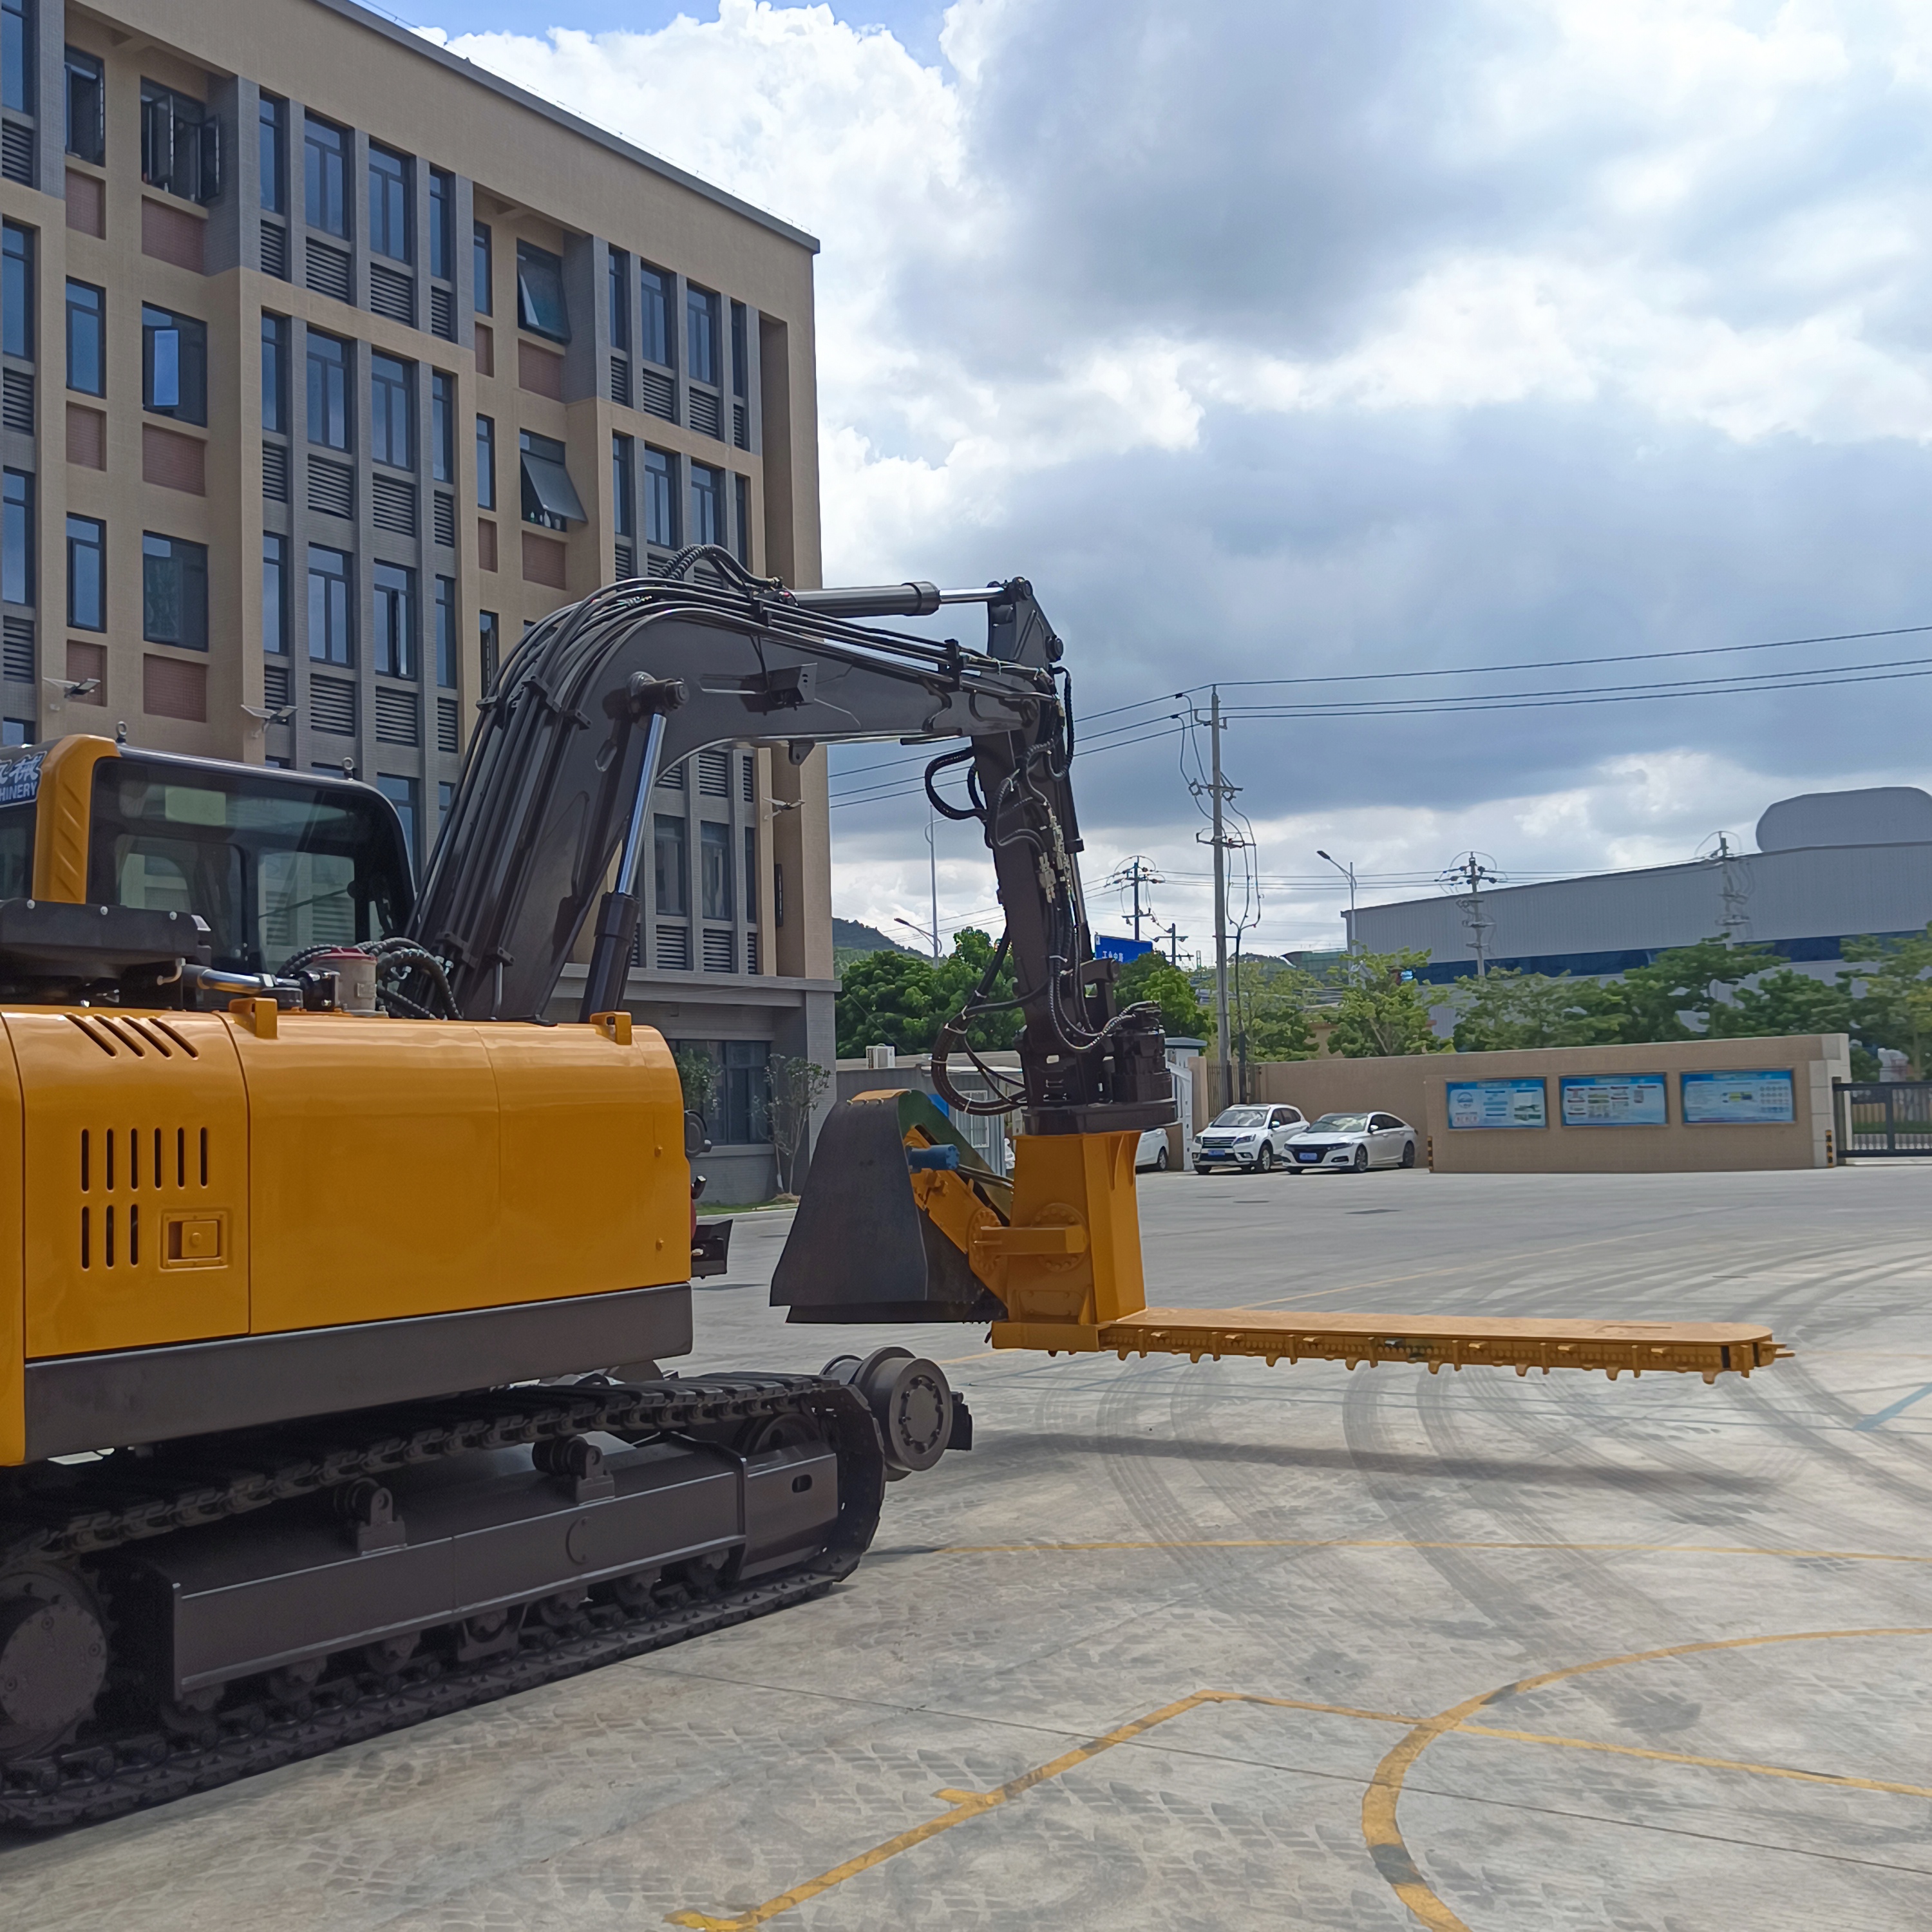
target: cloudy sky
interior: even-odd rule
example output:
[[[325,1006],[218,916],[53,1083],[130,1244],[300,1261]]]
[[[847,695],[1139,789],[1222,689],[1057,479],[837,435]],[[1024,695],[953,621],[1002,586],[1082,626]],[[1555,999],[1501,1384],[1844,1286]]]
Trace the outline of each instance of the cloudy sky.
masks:
[[[1210,949],[1207,854],[1186,778],[1208,735],[1173,723],[1174,693],[1220,680],[1233,715],[1224,754],[1255,837],[1258,947],[1340,944],[1345,885],[1319,881],[1318,847],[1358,867],[1365,900],[1406,896],[1472,845],[1513,878],[1685,858],[1720,826],[1744,834],[1774,798],[1841,784],[1923,782],[1932,626],[1932,10],[1915,0],[841,0],[833,6],[572,0],[401,0],[448,44],[818,234],[826,580],[1030,576],[1064,636],[1095,750],[1078,767],[1096,922],[1120,931],[1108,871],[1138,851],[1166,874],[1155,906]],[[916,800],[887,789],[917,770],[877,747],[840,753],[834,774],[836,909],[879,923],[927,918],[927,862]],[[940,832],[940,926],[992,916],[989,874],[960,827]],[[1908,634],[1650,658],[1887,629]],[[1702,696],[1656,686],[1730,680]]]

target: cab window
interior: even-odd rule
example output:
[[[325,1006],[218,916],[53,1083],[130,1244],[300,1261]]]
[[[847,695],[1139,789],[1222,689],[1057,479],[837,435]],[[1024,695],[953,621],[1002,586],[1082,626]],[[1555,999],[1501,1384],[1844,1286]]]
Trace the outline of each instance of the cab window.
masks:
[[[247,973],[278,970],[292,954],[310,945],[363,941],[398,931],[410,910],[409,868],[393,815],[380,800],[356,788],[328,785],[127,753],[95,766],[90,831],[88,896],[96,902],[196,914],[208,922],[214,964]]]

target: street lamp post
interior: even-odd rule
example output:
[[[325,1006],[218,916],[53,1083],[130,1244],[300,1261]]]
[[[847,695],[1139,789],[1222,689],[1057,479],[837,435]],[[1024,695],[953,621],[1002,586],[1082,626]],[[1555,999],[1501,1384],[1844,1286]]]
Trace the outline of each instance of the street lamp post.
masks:
[[[1352,860],[1345,866],[1326,851],[1318,848],[1317,856],[1330,863],[1347,879],[1349,892],[1348,943],[1347,950],[1352,956],[1358,951],[1358,945],[1354,922],[1356,908],[1356,874]]]
[[[939,941],[936,926],[932,932],[904,916],[896,916],[895,922],[914,931],[927,941],[933,958],[937,961],[940,956]]]

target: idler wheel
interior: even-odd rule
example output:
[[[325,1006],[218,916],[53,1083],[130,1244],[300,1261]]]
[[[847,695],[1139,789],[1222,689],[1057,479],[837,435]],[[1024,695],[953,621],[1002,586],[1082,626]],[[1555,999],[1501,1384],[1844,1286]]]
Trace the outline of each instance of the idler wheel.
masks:
[[[106,1675],[108,1644],[100,1606],[92,1590],[76,1575],[52,1567],[28,1563],[0,1574],[0,1762],[38,1755],[58,1744],[91,1714]]]
[[[954,1400],[944,1373],[936,1364],[900,1348],[886,1347],[863,1359],[842,1356],[828,1364],[823,1372],[854,1388],[866,1401],[880,1429],[890,1479],[932,1468],[944,1454],[952,1433]]]

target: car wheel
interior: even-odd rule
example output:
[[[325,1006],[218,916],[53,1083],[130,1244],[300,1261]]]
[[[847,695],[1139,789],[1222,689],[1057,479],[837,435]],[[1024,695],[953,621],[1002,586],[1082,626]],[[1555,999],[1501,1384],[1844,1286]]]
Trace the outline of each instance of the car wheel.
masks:
[[[1370,1164],[1368,1150],[1365,1145],[1358,1145],[1353,1159],[1353,1171],[1358,1174],[1366,1172]]]
[[[1268,1172],[1274,1165],[1272,1147],[1264,1142],[1258,1150],[1254,1162],[1253,1171],[1258,1174]]]
[[[1168,1150],[1164,1146],[1157,1151],[1153,1166],[1154,1172],[1163,1172],[1168,1170],[1170,1163]],[[1413,1150],[1412,1147],[1409,1149],[1409,1160],[1412,1164]]]
[[[1413,1168],[1416,1163],[1417,1156],[1415,1144],[1412,1139],[1405,1142],[1400,1165],[1404,1168]]]

